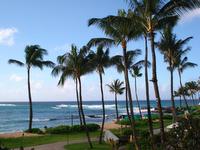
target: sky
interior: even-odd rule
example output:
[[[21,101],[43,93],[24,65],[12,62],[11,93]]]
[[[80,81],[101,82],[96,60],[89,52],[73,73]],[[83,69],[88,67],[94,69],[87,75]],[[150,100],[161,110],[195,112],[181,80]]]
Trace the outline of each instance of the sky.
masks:
[[[118,9],[127,9],[128,7],[124,0],[83,0],[19,0],[15,1],[11,0],[1,0],[0,11],[0,66],[1,70],[0,77],[0,102],[11,101],[28,101],[27,88],[27,82],[26,69],[11,65],[8,64],[8,59],[16,59],[24,61],[24,49],[26,45],[38,44],[43,48],[47,49],[49,54],[49,55],[44,58],[56,62],[56,57],[69,51],[71,43],[81,47],[87,43],[91,38],[98,37],[106,37],[97,27],[88,27],[87,24],[88,19],[95,17],[104,17],[108,15],[116,15]],[[42,72],[39,69],[33,68],[31,72],[31,80],[33,101],[71,101],[75,100],[75,88],[74,81],[69,78],[66,82],[64,87],[58,87],[57,84],[60,77],[51,77],[51,69],[45,68]],[[200,51],[199,47],[200,37],[200,31],[199,27],[200,21],[200,9],[197,9],[183,16],[174,31],[177,35],[178,38],[185,38],[192,35],[194,37],[188,45],[192,47],[192,51],[188,53],[189,60],[198,64],[198,67],[186,70],[183,75],[183,83],[192,80],[197,80],[200,75],[200,61],[199,57]],[[97,72],[94,72],[82,77],[83,87],[83,100],[100,100],[99,80]],[[163,99],[169,99],[170,92],[169,90],[170,86],[169,73],[166,69],[167,65],[163,61],[163,57],[157,50],[158,79],[161,97]],[[115,79],[123,80],[123,76],[117,73],[116,68],[110,68],[105,70],[105,75],[103,76],[105,97],[106,100],[113,100],[114,96],[105,85],[110,83]],[[140,40],[132,42],[128,44],[128,50],[138,49],[144,50],[144,43],[141,38]],[[138,79],[138,87],[139,99],[145,99],[144,91],[145,93],[144,77]],[[114,47],[109,50],[111,55],[121,54],[122,51],[120,47]],[[177,72],[175,72],[174,83],[175,90],[179,87]],[[150,82],[150,93],[151,99],[154,99],[154,94],[152,84]],[[133,91],[133,80],[130,76],[131,87]],[[120,95],[119,99],[124,101],[124,95]],[[144,59],[144,55],[141,55],[137,60]],[[150,74],[151,79],[151,70],[149,70]]]

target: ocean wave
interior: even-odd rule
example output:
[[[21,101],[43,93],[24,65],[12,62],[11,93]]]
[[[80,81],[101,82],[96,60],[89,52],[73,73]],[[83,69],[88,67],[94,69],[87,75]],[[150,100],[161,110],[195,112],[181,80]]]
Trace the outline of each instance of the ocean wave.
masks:
[[[76,108],[79,106],[75,105],[71,105],[59,104],[61,105],[57,105],[53,107],[50,108],[56,109],[71,108]],[[102,109],[102,105],[83,105],[84,110],[85,109],[98,110]],[[113,104],[109,104],[111,105],[105,105],[105,109],[110,109],[111,110],[115,109],[115,105]]]
[[[51,120],[49,119],[40,119],[36,118],[32,120],[34,121],[32,122],[47,122]]]
[[[17,105],[13,104],[0,104],[0,107],[15,107]]]

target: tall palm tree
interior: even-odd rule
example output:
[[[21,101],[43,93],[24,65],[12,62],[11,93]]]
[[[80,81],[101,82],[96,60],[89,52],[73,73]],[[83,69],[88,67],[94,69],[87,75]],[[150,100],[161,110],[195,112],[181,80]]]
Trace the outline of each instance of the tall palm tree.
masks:
[[[111,64],[115,66],[116,66],[117,70],[120,73],[124,73],[125,75],[124,68],[125,68],[123,62],[123,56],[121,55],[115,55],[117,56],[113,56],[111,59]],[[133,60],[135,60],[137,56],[141,55],[141,50],[136,49],[136,50],[131,51],[127,51],[127,56],[126,54],[127,60],[127,67],[129,71],[130,69],[133,64]],[[127,90],[125,90],[126,92],[126,105],[127,115],[130,116],[129,110],[128,106],[129,107],[127,94]],[[137,62],[134,64],[138,64],[138,65],[143,63],[144,62],[139,62],[141,61]],[[130,118],[129,116],[129,121],[131,122]]]
[[[134,66],[134,64],[131,68],[130,73],[131,71],[131,74],[135,81],[135,92],[137,104],[138,106],[141,119],[142,119],[142,115],[141,108],[139,102],[137,91],[137,78],[142,77],[142,73],[140,72],[142,68],[142,66],[136,66],[138,65]]]
[[[123,82],[118,79],[116,80],[114,80],[111,84],[107,84],[108,88],[109,86],[110,92],[114,93],[115,99],[116,114],[116,118],[118,121],[119,117],[118,108],[117,96],[119,93],[119,95],[123,94],[123,93],[125,89],[125,87],[122,87],[124,83],[125,82]]]
[[[189,68],[193,68],[197,66],[197,64],[190,62],[188,62],[188,57],[186,57],[182,58],[182,55],[179,55],[179,57],[176,62],[177,70],[178,70],[179,80],[180,86],[183,90],[184,88],[182,82],[182,75],[185,70]],[[184,91],[183,97],[187,108],[189,111],[189,107],[186,99],[186,95],[184,94],[186,94]]]
[[[31,88],[30,77],[31,69],[32,67],[36,67],[42,70],[43,70],[44,67],[53,67],[54,65],[54,63],[50,61],[45,61],[43,58],[44,56],[48,54],[46,50],[42,48],[38,45],[30,45],[25,47],[25,60],[26,61],[22,62],[18,60],[13,59],[9,59],[8,62],[10,64],[15,64],[21,67],[26,67],[27,71],[27,79],[28,89],[29,107],[29,129],[28,127],[29,132],[32,132],[32,128],[33,112],[32,103]]]
[[[164,56],[164,61],[168,63],[168,70],[170,71],[170,75],[171,91],[171,98],[172,106],[173,122],[175,123],[177,121],[176,110],[174,98],[174,91],[173,84],[174,82],[173,75],[175,68],[175,64],[177,57],[178,59],[179,49],[179,42],[176,38],[176,35],[172,33],[173,31],[173,26],[167,24],[165,28],[164,28],[162,33],[161,34],[161,38],[157,45],[160,51]]]
[[[92,64],[95,66],[96,70],[99,75],[100,82],[101,96],[103,112],[103,117],[101,129],[99,140],[100,145],[102,142],[103,134],[105,119],[105,108],[104,95],[103,84],[103,80],[102,76],[105,72],[104,71],[105,68],[109,67],[110,61],[109,53],[109,49],[107,48],[104,52],[102,45],[99,45],[96,52],[92,52],[90,55]]]
[[[52,71],[52,75],[55,76],[59,76],[57,75],[61,74],[58,84],[58,86],[63,86],[65,85],[65,81],[68,77],[72,77],[74,79],[75,83],[76,91],[76,95],[77,105],[80,123],[81,126],[82,124],[82,119],[80,109],[80,101],[79,97],[78,82],[77,75],[75,69],[71,68],[75,66],[71,66],[68,63],[68,59],[67,54],[68,56],[67,52],[66,54],[59,56],[57,58],[58,65],[55,66]],[[71,45],[71,51],[77,51],[77,47],[75,45]],[[78,54],[74,53],[75,56],[74,57]],[[75,57],[74,60],[76,59]],[[70,67],[71,67],[70,69],[69,67]]]
[[[123,55],[124,73],[125,83],[129,101],[130,108],[130,112],[131,116],[129,116],[131,123],[132,133],[135,140],[135,148],[139,150],[139,146],[138,141],[136,135],[134,115],[133,106],[132,95],[129,81],[129,77],[127,65],[127,56],[126,58],[127,52],[127,42],[138,37],[140,35],[140,31],[138,30],[136,30],[137,25],[133,23],[132,20],[126,17],[120,16],[107,16],[109,17],[101,18],[93,18],[89,20],[89,26],[94,25],[99,26],[106,35],[110,38],[93,38],[88,44],[89,46],[93,45],[102,44],[109,46],[116,44],[119,45],[119,43],[122,47],[123,51]]]
[[[57,61],[58,59],[58,65],[53,69],[52,74],[52,75],[56,76],[61,73],[61,76],[58,84],[59,84],[63,85],[66,79],[71,76],[73,78],[78,81],[75,83],[77,84],[79,96],[79,107],[82,120],[83,124],[90,147],[93,148],[88,129],[86,123],[85,117],[83,109],[82,90],[81,76],[82,76],[94,70],[93,69],[91,66],[90,60],[88,54],[88,49],[85,47],[84,47],[79,50],[78,49],[76,46],[72,45],[71,47],[71,51],[61,56],[58,56]]]
[[[144,39],[145,51],[145,59],[144,57],[145,65],[144,63],[145,71],[145,87],[147,107],[148,121],[149,131],[151,139],[153,138],[153,127],[151,113],[150,99],[149,92],[149,88],[148,65],[148,40],[147,42],[148,38],[148,33],[145,27],[144,25],[143,27],[143,21],[139,19],[138,19],[138,23],[142,32],[142,35]],[[135,15],[136,17],[137,15],[137,18],[143,18],[145,16],[146,12],[147,11],[144,11],[148,9],[142,9],[141,6],[137,5],[139,6],[137,7],[133,11],[129,10],[128,14],[128,18],[129,16],[133,21],[134,23],[136,19]],[[152,144],[152,149],[155,149],[152,141],[151,144],[152,142],[151,146]]]
[[[169,22],[174,22],[183,12],[191,10],[200,7],[200,1],[198,0],[169,0],[171,1],[163,0],[126,0],[129,4],[131,9],[136,10],[136,14],[138,12],[143,12],[139,14],[143,14],[141,16],[135,15],[135,20],[139,22],[141,22],[141,24],[146,31],[149,35],[150,42],[151,46],[152,58],[152,81],[154,86],[154,90],[157,102],[158,102],[158,107],[160,118],[160,123],[161,139],[161,143],[164,143],[164,137],[165,139],[164,130],[163,114],[162,111],[161,100],[159,91],[157,75],[157,69],[155,47],[155,35],[156,31],[162,28],[164,24],[168,23]]]

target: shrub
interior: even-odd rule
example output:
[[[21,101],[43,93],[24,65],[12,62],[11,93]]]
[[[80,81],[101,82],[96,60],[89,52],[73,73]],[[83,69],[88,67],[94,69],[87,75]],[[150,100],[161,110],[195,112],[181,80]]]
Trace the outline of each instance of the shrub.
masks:
[[[173,149],[180,149],[195,150],[199,150],[200,148],[200,119],[198,118],[192,118],[190,115],[189,118],[181,118],[183,119],[178,122],[178,127],[173,128],[167,135],[167,145],[168,145]]]
[[[80,132],[84,131],[84,130],[83,126],[79,125],[74,125],[73,127],[72,125],[70,131],[73,132]]]
[[[46,129],[46,133],[53,134],[63,134],[70,133],[79,132],[83,132],[84,130],[84,126],[78,125],[70,126],[72,127],[68,126],[60,125],[60,126],[48,128]],[[94,131],[98,131],[96,130],[100,129],[100,126],[97,124],[87,124],[88,131],[92,132]]]
[[[44,133],[41,129],[37,128],[32,128],[30,131],[29,129],[24,131],[27,133],[31,133],[40,134],[44,134]]]
[[[88,130],[91,132],[96,131],[100,129],[100,126],[97,124],[87,124]]]
[[[60,126],[48,128],[46,129],[46,133],[53,134],[65,134],[70,132],[70,126],[64,125],[60,125]]]
[[[171,119],[169,120],[173,119],[172,115],[165,115],[164,114],[163,119]]]

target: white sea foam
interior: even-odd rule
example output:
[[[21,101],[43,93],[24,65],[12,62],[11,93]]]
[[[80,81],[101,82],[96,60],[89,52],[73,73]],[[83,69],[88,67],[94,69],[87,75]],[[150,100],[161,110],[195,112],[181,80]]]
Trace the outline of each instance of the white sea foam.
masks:
[[[102,109],[102,105],[83,105],[84,110],[85,109],[98,110]],[[59,105],[55,105],[57,106],[51,108],[55,109],[70,108],[76,108],[79,106],[75,105],[68,105],[63,104]],[[115,105],[111,104],[113,105],[105,105],[105,109],[107,109],[111,110],[115,109]]]
[[[32,122],[46,122],[51,120],[49,119],[40,119],[36,118],[32,120],[34,121]]]
[[[0,107],[15,107],[17,105],[13,104],[0,104]]]

